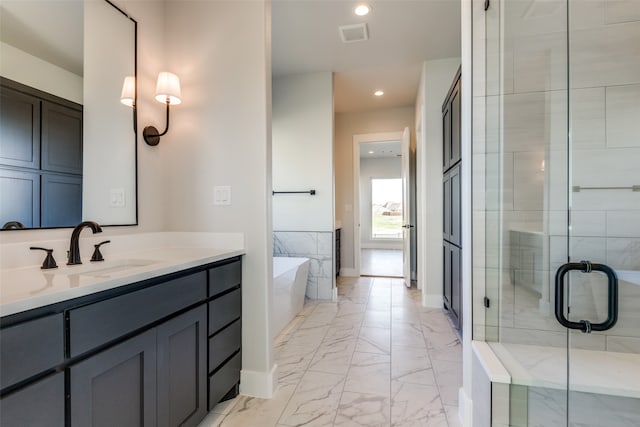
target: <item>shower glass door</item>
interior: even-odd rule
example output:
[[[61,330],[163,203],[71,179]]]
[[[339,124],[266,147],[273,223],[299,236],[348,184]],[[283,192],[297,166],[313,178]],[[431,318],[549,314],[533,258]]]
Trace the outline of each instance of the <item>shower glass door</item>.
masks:
[[[640,0],[473,0],[474,26],[474,186],[474,240],[485,242],[482,248],[474,246],[474,293],[481,281],[486,299],[474,312],[482,312],[481,333],[511,375],[509,402],[501,422],[510,426],[594,426],[619,427],[640,426]]]
[[[568,55],[568,112],[569,134],[567,154],[568,228],[569,261],[581,266],[566,273],[565,280],[565,303],[567,319],[580,325],[580,329],[568,328],[568,425],[585,426],[640,426],[640,258],[640,0],[572,0],[563,2],[568,10],[568,36],[565,42]],[[607,267],[615,272],[616,278],[607,277]]]

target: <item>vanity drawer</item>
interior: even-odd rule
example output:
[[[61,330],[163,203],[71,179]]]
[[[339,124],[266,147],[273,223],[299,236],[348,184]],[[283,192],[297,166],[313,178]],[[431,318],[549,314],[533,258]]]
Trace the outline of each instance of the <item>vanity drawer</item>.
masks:
[[[209,339],[209,371],[213,371],[225,360],[235,352],[241,348],[241,320],[239,319]]]
[[[226,325],[241,317],[242,300],[241,295],[241,290],[237,289],[216,299],[212,300],[209,304],[209,320],[208,324],[209,328],[209,334],[212,334],[216,332]]]
[[[70,356],[74,357],[172,314],[182,309],[197,303],[206,299],[206,272],[202,271],[153,286],[69,311],[70,331]]]
[[[225,291],[226,290],[241,284],[241,274],[242,270],[240,261],[236,261],[231,263],[209,269],[209,295],[214,296]]]
[[[63,315],[60,313],[33,320],[2,329],[0,333],[0,388],[4,388],[51,368],[63,362],[64,358],[64,338],[63,334],[64,328]]]
[[[0,424],[4,427],[24,426],[33,427],[65,427],[65,389],[64,372],[59,372],[44,378],[0,399]]]
[[[211,410],[240,380],[241,362],[242,362],[241,353],[238,353],[214,374],[209,377],[209,402],[208,409]]]

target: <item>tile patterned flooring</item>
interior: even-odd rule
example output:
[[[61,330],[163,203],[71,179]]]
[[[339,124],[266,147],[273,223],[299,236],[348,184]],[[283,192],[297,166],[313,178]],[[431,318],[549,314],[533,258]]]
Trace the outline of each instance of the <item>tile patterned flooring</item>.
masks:
[[[392,276],[403,277],[403,250],[381,249],[361,249],[361,274],[369,276]]]
[[[199,427],[294,427],[298,426],[383,427],[460,427],[457,412],[457,394],[462,382],[462,359],[460,342],[447,317],[441,309],[421,307],[419,290],[405,288],[400,278],[358,278],[340,278],[338,282],[338,302],[308,302],[303,310],[276,340],[276,362],[279,367],[279,387],[273,399],[263,399],[241,396],[216,406]]]

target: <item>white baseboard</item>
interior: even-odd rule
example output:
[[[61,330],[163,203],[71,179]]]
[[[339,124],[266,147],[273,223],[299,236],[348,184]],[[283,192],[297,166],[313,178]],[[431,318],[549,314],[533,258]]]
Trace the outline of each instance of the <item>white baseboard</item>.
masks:
[[[337,287],[334,287],[333,290],[333,294],[332,298],[333,302],[337,302],[338,300],[338,292]]]
[[[442,294],[423,294],[423,306],[426,307],[439,308],[443,308],[443,298]]]
[[[274,364],[270,372],[262,372],[245,370],[241,370],[240,394],[255,397],[268,399],[273,397],[277,386],[278,370],[277,364]]]
[[[353,268],[341,268],[340,271],[340,276],[349,277],[359,277],[359,273]]]
[[[471,398],[466,394],[463,387],[459,387],[458,400],[459,403],[458,408],[458,414],[460,422],[463,427],[472,427],[472,417],[473,413],[472,408],[473,403]]]

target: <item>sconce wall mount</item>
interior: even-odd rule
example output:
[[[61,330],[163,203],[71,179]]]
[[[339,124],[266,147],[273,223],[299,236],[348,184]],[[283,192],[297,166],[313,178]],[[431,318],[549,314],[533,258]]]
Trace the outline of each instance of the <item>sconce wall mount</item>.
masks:
[[[159,102],[166,104],[166,123],[165,128],[161,133],[155,126],[146,126],[143,130],[143,137],[145,142],[151,146],[155,146],[159,144],[160,138],[168,132],[170,120],[170,105],[177,105],[181,103],[181,91],[179,78],[175,74],[168,72],[161,72],[158,76],[156,87],[156,92],[155,99]]]
[[[159,144],[160,138],[166,134],[169,130],[170,108],[171,105],[177,105],[181,103],[181,91],[179,78],[175,74],[168,72],[161,72],[158,76],[156,87],[156,92],[155,99],[159,102],[166,104],[166,125],[164,131],[160,133],[156,127],[152,126],[145,127],[143,131],[143,137],[146,143],[151,146],[155,146]],[[136,102],[137,97],[135,77],[129,76],[125,78],[121,96],[121,102],[126,105],[133,108],[134,112],[134,133],[137,127],[136,118]]]

